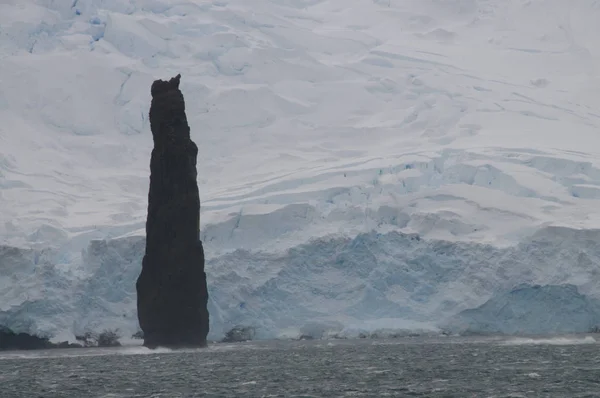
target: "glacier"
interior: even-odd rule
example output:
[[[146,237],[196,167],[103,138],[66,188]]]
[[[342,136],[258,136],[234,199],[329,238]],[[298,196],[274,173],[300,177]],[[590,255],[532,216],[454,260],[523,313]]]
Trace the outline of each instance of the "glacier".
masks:
[[[598,154],[600,115],[600,9],[596,1],[522,0],[206,0],[77,0],[69,3],[47,0],[10,0],[0,3],[0,313],[0,326],[68,341],[85,330],[117,328],[127,334],[137,331],[135,284],[143,251],[151,139],[147,115],[152,80],[181,73],[193,139],[199,144],[198,179],[201,196],[201,237],[206,249],[212,340],[239,324],[256,327],[257,337],[348,335],[383,329],[437,331],[442,321],[525,283],[544,285],[571,284],[591,299],[599,297],[600,162]]]
[[[478,308],[465,310],[454,316],[448,321],[446,327],[450,330],[461,333],[524,335],[539,335],[580,333],[585,332],[592,333],[597,332],[600,324],[600,300],[589,298],[585,295],[580,294],[577,287],[571,284],[542,286],[536,285],[522,284],[508,292],[494,296]]]

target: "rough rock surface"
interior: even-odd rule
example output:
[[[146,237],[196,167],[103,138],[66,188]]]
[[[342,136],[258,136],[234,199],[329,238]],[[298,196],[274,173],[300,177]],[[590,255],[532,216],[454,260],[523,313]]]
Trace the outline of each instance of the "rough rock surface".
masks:
[[[71,344],[67,342],[57,343],[50,342],[49,339],[31,335],[26,333],[16,333],[5,327],[0,326],[0,351],[11,350],[34,350],[39,349],[62,348],[79,348],[83,346],[76,344]]]
[[[198,148],[191,138],[186,116],[184,99],[179,87],[181,75],[167,81],[155,80],[151,88],[152,100],[149,116],[154,143],[150,165],[151,172],[146,229],[146,249],[142,264],[142,270],[136,284],[138,318],[144,334],[144,345],[151,347],[163,346],[170,347],[205,346],[209,327],[209,316],[207,308],[208,297],[203,246],[199,238],[199,222],[200,202],[197,181],[196,163]]]

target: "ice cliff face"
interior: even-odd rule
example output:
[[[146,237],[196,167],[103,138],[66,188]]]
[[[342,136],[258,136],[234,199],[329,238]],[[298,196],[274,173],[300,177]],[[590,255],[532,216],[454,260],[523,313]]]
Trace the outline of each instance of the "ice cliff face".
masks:
[[[286,336],[337,334],[351,336],[378,329],[433,330],[454,314],[483,304],[490,298],[524,282],[531,284],[571,284],[579,286],[582,293],[598,297],[597,277],[600,258],[600,231],[579,231],[563,228],[549,228],[515,247],[500,249],[488,245],[427,240],[397,232],[360,234],[354,238],[334,238],[318,239],[277,254],[256,251],[240,250],[208,258],[207,265],[211,317],[210,338],[219,339],[232,327],[238,325],[255,326],[258,339]],[[144,239],[135,237],[102,242],[93,242],[83,256],[83,264],[76,268],[89,270],[87,275],[77,275],[72,270],[51,265],[59,252],[10,249],[11,274],[2,280],[1,297],[12,297],[2,302],[0,321],[26,331],[56,333],[67,331],[78,333],[95,328],[118,327],[125,333],[136,332],[135,297],[135,280],[139,272],[144,248]],[[523,299],[511,302],[515,313],[532,312],[555,313],[552,322],[540,322],[536,330],[541,333],[558,331],[557,325],[572,323],[569,311],[553,312],[555,308],[572,308],[580,298],[579,294],[558,294],[532,304]],[[499,331],[531,327],[520,324],[521,318],[506,316],[496,323],[508,322]],[[595,317],[572,325],[585,325],[585,333]],[[481,314],[488,310],[485,306],[475,311]],[[585,317],[588,312],[580,312],[579,317]]]
[[[572,283],[583,293],[596,297],[600,208],[599,112],[600,10],[594,1],[440,0],[376,1],[348,0],[309,1],[81,0],[73,2],[11,0],[0,3],[0,238],[0,323],[46,333],[71,335],[86,328],[120,327],[123,331],[136,329],[133,287],[141,259],[148,193],[147,156],[152,146],[147,115],[150,99],[148,88],[154,79],[179,73],[186,77],[185,100],[194,105],[187,118],[195,141],[204,143],[198,152],[198,181],[202,204],[201,223],[209,276],[212,339],[237,323],[258,325],[257,336],[335,329],[434,327],[437,320],[480,305],[497,293],[505,292],[522,283],[545,284]]]
[[[496,295],[477,308],[463,311],[450,319],[447,323],[447,328],[454,332],[465,333],[499,333],[513,335],[540,335],[590,332],[600,327],[600,301],[579,293],[576,286],[568,284],[558,285],[535,286],[527,285],[520,286],[506,293]]]

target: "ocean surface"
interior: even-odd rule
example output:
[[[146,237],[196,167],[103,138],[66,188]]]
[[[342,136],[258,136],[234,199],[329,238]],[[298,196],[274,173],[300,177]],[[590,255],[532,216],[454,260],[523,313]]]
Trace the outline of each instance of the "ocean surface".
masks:
[[[151,350],[135,346],[112,349],[82,349],[0,353],[0,394],[1,398],[26,397],[102,397],[106,398],[143,397],[386,397],[600,397],[600,344],[591,336],[546,339],[500,338],[406,338],[385,340],[279,341],[230,344],[214,344],[205,349],[172,351],[165,349]]]

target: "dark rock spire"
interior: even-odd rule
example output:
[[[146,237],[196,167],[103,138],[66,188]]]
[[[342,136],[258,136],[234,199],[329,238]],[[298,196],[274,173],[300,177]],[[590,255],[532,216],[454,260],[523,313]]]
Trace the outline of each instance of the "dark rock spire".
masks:
[[[196,165],[198,148],[191,138],[186,116],[184,98],[179,88],[181,74],[167,81],[155,80],[151,87],[152,100],[149,115],[154,144],[150,164],[150,182],[146,228],[146,249],[142,264],[142,270],[136,284],[138,317],[144,336],[144,345],[151,347],[161,346],[174,347],[205,346],[209,327],[209,316],[207,308],[208,297],[203,246],[199,238],[199,220],[200,204]]]

